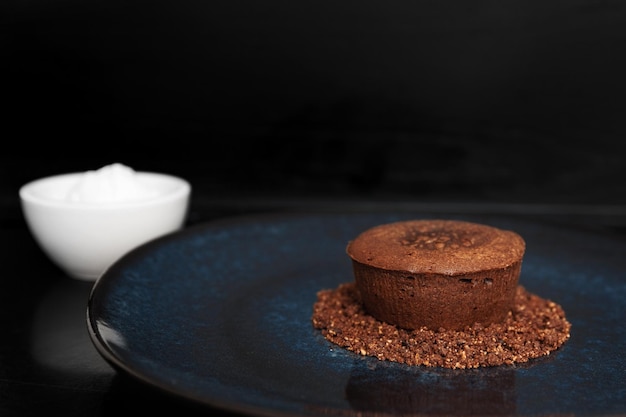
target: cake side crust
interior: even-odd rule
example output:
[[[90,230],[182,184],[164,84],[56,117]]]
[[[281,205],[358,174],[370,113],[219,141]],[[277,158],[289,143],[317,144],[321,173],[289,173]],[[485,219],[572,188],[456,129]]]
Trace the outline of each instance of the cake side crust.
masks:
[[[353,262],[354,277],[366,311],[377,319],[409,329],[424,327],[432,329],[461,329],[478,323],[486,325],[504,320],[512,304],[521,268],[521,261],[505,268],[475,272],[453,276],[430,273],[411,274],[404,271],[391,271]]]

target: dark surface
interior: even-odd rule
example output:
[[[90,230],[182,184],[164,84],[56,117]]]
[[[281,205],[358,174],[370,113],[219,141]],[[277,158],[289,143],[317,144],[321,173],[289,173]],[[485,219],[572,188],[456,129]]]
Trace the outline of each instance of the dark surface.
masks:
[[[622,1],[438,2],[392,1],[381,3],[250,1],[7,1],[0,2],[0,72],[4,81],[0,165],[1,280],[0,416],[25,416],[56,412],[68,416],[112,415],[128,409],[151,412],[181,405],[113,372],[90,346],[83,317],[90,284],[69,280],[45,258],[28,233],[20,211],[17,192],[22,183],[47,175],[92,169],[119,161],[139,170],[168,172],[187,178],[194,188],[188,225],[243,213],[308,209],[324,212],[340,209],[384,209],[476,214],[495,213],[550,220],[554,224],[598,232],[624,239],[626,222],[625,103],[626,77],[626,6]]]
[[[142,384],[115,372],[98,354],[89,339],[86,324],[86,306],[91,284],[70,279],[50,263],[35,244],[22,220],[8,220],[4,218],[2,222],[2,249],[0,257],[4,272],[0,281],[0,321],[4,334],[0,341],[0,411],[3,416],[37,416],[44,412],[57,413],[67,416],[98,416],[115,415],[128,410],[147,412],[167,411],[203,415],[215,415],[216,410],[196,407],[157,392]],[[608,226],[610,218],[603,216],[573,216],[576,222],[564,221],[562,216],[549,215],[551,224],[566,230],[599,233],[607,238],[618,238],[622,248],[624,243],[623,226]],[[206,209],[201,211],[196,207],[191,217],[209,220],[214,217],[217,210]],[[595,363],[599,362],[602,370],[605,358],[594,357],[593,361],[586,364],[589,377],[593,379]],[[515,218],[541,218],[545,216],[516,214]],[[371,204],[356,205],[357,209],[373,209]],[[596,250],[591,246],[588,256],[592,262]],[[444,216],[450,215],[454,210],[438,211]],[[424,207],[418,206],[411,213],[423,212]],[[497,207],[484,206],[484,211],[497,210]],[[462,214],[468,212],[461,205],[458,209]],[[599,260],[608,254],[599,252]],[[577,261],[569,257],[562,262]],[[534,211],[537,207],[529,206],[529,211]]]
[[[351,263],[345,252],[346,243],[363,230],[379,224],[414,218],[431,218],[439,213],[360,213],[355,211],[335,214],[266,215],[248,216],[196,227],[145,246],[112,267],[96,285],[88,304],[89,327],[99,351],[121,371],[163,390],[199,403],[257,415],[296,416],[359,416],[363,413],[476,416],[589,415],[603,416],[626,413],[622,368],[626,367],[626,313],[622,305],[626,295],[624,275],[626,244],[621,240],[565,228],[495,216],[452,216],[517,231],[524,236],[528,246],[520,282],[527,290],[560,303],[572,325],[572,335],[566,344],[549,356],[522,364],[472,370],[450,370],[402,365],[360,356],[331,344],[312,326],[311,315],[317,292],[353,280]]]

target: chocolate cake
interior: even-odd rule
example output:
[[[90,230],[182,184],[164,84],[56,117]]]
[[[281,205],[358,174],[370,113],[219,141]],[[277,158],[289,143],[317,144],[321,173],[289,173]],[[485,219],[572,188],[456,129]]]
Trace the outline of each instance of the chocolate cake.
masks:
[[[459,330],[478,323],[484,326],[503,321],[512,307],[526,245],[523,238],[515,232],[481,224],[454,220],[412,220],[380,225],[365,231],[349,243],[346,250],[353,262],[354,278],[366,311],[379,320],[407,329],[426,327],[430,329],[454,329]]]
[[[312,323],[329,342],[358,354],[406,364],[463,369],[520,363],[549,354],[559,348],[569,339],[571,326],[559,304],[531,293],[518,283],[526,243],[517,233],[475,223],[447,220],[416,220],[381,225],[365,231],[349,243],[346,250],[353,263],[355,281],[342,283],[337,288],[320,290],[313,308]]]

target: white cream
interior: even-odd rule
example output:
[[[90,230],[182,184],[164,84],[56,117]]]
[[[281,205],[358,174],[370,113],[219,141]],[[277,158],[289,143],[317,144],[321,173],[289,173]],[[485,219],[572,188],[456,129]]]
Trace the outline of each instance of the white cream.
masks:
[[[145,200],[155,197],[159,194],[156,188],[142,181],[133,169],[120,163],[116,163],[91,171],[86,171],[69,191],[67,198],[68,201],[75,202],[105,204],[107,203],[130,202]]]

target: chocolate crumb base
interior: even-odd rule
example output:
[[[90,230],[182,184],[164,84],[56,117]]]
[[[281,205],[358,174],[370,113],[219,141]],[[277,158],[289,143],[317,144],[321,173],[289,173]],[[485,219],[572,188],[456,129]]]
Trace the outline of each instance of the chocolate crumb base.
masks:
[[[563,308],[556,303],[528,292],[523,286],[517,286],[514,306],[503,323],[492,324],[486,327],[476,324],[463,330],[433,330],[425,328],[407,330],[378,320],[366,313],[361,303],[359,293],[354,282],[340,284],[336,289],[319,290],[313,309],[312,322],[327,340],[341,347],[361,355],[412,365],[461,369],[515,364],[527,362],[531,359],[547,355],[561,346],[569,339],[571,325],[566,318]]]

